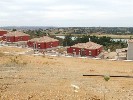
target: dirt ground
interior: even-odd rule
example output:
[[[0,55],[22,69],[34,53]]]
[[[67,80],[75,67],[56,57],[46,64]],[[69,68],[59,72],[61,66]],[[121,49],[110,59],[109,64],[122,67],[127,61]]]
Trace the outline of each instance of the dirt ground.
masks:
[[[102,60],[98,60],[75,58],[56,57],[40,56],[20,55],[22,56],[0,56],[0,100],[104,100],[104,96],[105,96],[105,100],[133,100],[133,78],[112,78],[112,76],[108,82],[105,81],[103,77],[95,77],[83,76],[83,74],[90,74],[111,75],[128,75],[133,76],[133,62],[115,61]],[[74,88],[71,86],[72,84],[78,86],[79,88],[74,93]]]
[[[11,53],[16,52],[24,52],[28,50],[27,48],[22,48],[14,47],[10,47],[4,46],[6,47],[2,46],[4,47],[0,47],[0,52],[7,52]]]

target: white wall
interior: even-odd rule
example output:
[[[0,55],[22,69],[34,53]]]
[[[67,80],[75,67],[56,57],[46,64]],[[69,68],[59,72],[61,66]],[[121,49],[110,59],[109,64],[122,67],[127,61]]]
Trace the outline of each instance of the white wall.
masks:
[[[128,46],[127,55],[127,60],[133,60],[133,42],[128,42]]]

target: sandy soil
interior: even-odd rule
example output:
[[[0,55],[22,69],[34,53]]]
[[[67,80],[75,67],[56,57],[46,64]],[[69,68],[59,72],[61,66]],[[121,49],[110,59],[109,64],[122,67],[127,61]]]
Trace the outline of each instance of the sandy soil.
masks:
[[[7,52],[11,53],[16,52],[24,52],[28,50],[27,48],[23,48],[13,47],[9,47],[5,46],[7,47],[0,47],[0,52]]]
[[[0,100],[104,100],[104,93],[105,95],[105,100],[133,100],[133,78],[112,78],[112,76],[108,82],[105,82],[104,78],[102,77],[84,77],[83,74],[99,74],[103,75],[107,74],[114,75],[129,75],[133,76],[133,62],[116,61],[98,60],[85,59],[77,58],[52,57],[34,56],[24,56],[20,55],[22,56],[6,56],[0,57]],[[75,88],[71,87],[71,84],[77,85],[79,88],[75,94],[74,89]]]

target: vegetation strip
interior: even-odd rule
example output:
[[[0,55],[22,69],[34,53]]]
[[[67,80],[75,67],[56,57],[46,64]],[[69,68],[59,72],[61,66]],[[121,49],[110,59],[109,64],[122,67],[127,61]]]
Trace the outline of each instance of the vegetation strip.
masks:
[[[110,74],[110,77],[118,77],[129,78],[133,78],[133,76],[118,76],[120,75],[114,76],[116,75],[112,76]],[[82,75],[85,76],[100,76],[104,77],[104,75]]]

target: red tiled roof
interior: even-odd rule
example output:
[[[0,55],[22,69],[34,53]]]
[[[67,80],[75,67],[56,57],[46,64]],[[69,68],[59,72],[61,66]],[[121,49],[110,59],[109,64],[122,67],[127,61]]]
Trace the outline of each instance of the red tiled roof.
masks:
[[[0,30],[1,31],[5,31],[7,30],[1,29]]]
[[[4,35],[5,36],[31,36],[22,32],[14,31],[16,32],[10,32]]]
[[[50,42],[59,41],[59,40],[46,36],[45,36],[38,38],[34,38],[28,41],[37,42]]]
[[[85,43],[79,43],[72,46],[71,47],[79,48],[90,49],[97,49],[103,46],[98,44],[97,44],[93,42],[89,42]]]

